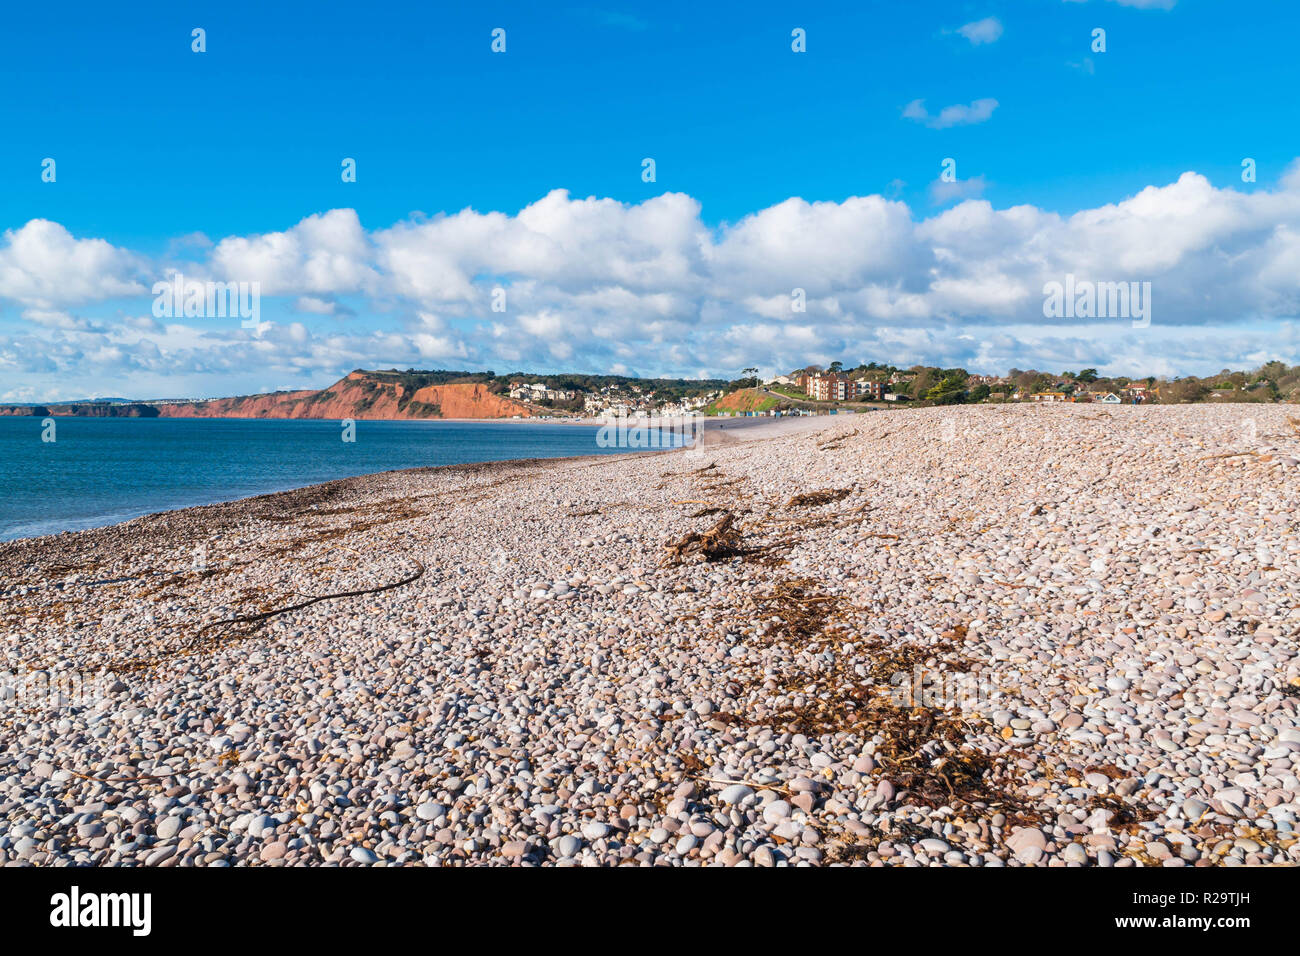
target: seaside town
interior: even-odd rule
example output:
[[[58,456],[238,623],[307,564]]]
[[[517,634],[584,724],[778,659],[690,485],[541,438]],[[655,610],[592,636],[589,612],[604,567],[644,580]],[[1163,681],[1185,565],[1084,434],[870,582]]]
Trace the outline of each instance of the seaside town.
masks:
[[[509,397],[552,415],[615,416],[645,414],[663,415],[768,416],[829,414],[840,409],[987,403],[1095,403],[1113,405],[1260,402],[1300,402],[1300,368],[1273,361],[1250,371],[1226,370],[1207,377],[1106,376],[1091,368],[1054,374],[1016,368],[1003,375],[972,374],[961,368],[944,369],[925,366],[903,368],[871,362],[850,369],[837,360],[824,368],[815,364],[771,377],[759,377],[757,369],[744,369],[740,378],[721,386],[690,389],[690,380],[620,380],[586,388],[568,376],[509,376],[506,385]]]

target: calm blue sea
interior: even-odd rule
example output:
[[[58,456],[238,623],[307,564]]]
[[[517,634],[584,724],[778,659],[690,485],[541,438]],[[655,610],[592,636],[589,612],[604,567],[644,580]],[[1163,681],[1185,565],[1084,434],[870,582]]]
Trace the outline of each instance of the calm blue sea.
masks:
[[[0,417],[0,540],[102,526],[154,512],[229,500],[384,470],[522,458],[574,456],[619,451],[596,446],[596,427],[536,424],[432,422],[356,422],[356,442],[342,442],[342,425],[336,421],[215,419],[130,419],[56,418],[55,442],[43,442],[40,417]]]

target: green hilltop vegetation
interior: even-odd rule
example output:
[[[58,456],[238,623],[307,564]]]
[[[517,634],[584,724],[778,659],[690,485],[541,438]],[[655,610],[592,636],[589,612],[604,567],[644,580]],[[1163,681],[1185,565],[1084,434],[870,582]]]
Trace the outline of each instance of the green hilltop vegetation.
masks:
[[[993,382],[972,380],[972,374],[961,368],[943,368],[917,365],[905,368],[872,362],[848,369],[842,362],[833,362],[825,370],[848,376],[886,382],[899,373],[909,379],[890,385],[890,391],[912,401],[940,404],[1008,401],[1018,392],[1024,395],[1048,391],[1062,391],[1069,397],[1113,391],[1122,396],[1131,386],[1146,386],[1148,403],[1175,404],[1206,402],[1277,402],[1300,403],[1300,365],[1292,366],[1275,360],[1248,371],[1225,370],[1209,376],[1154,377],[1101,376],[1095,368],[1055,373],[1013,368]],[[797,371],[823,371],[817,365]]]

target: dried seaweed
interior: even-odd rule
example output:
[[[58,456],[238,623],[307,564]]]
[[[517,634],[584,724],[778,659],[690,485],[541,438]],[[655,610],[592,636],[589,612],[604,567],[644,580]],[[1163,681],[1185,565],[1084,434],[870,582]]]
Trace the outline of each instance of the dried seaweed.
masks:
[[[859,434],[859,429],[855,428],[853,430],[843,435],[837,436],[817,446],[819,451],[824,451],[835,450],[842,446],[847,440]]]
[[[896,675],[912,675],[920,669],[962,671],[970,667],[964,660],[944,661],[943,657],[956,655],[967,631],[959,625],[929,644],[872,642],[870,661],[864,676],[852,669],[860,659],[834,655],[831,663],[814,672],[799,668],[782,676],[776,694],[797,700],[775,715],[775,721],[791,731],[812,735],[847,733],[882,738],[875,751],[878,760],[898,785],[907,789],[915,802],[936,805],[1006,800],[986,780],[997,761],[967,744],[971,718],[941,708],[901,705],[894,692]],[[853,629],[846,617],[853,608],[845,598],[822,591],[808,578],[781,581],[756,600],[767,628],[762,638],[768,642],[780,641],[814,653],[843,642]]]
[[[852,494],[852,488],[826,489],[798,494],[794,496],[786,502],[785,508],[819,506],[840,501]]]
[[[709,507],[702,508],[693,513],[690,517],[695,518],[710,516],[716,514],[722,513],[724,509],[711,506]]]
[[[664,562],[670,566],[683,564],[688,558],[697,557],[708,562],[724,560],[745,553],[742,549],[742,538],[733,513],[727,511],[714,525],[702,532],[689,532],[677,541],[667,545]]]

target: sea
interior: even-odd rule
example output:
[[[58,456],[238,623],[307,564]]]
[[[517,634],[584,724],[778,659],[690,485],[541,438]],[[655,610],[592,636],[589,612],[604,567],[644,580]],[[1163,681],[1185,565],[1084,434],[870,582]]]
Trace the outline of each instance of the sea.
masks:
[[[105,526],[150,513],[226,501],[386,470],[503,460],[628,452],[626,448],[598,446],[598,428],[585,425],[497,422],[357,421],[351,442],[339,420],[170,419],[57,417],[52,432],[39,417],[0,417],[0,541]]]

